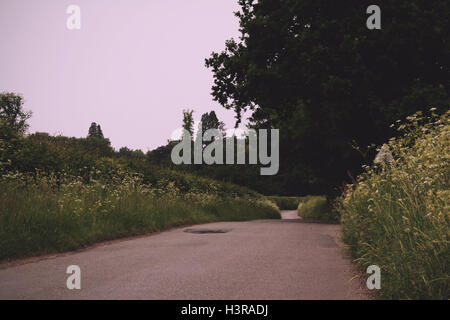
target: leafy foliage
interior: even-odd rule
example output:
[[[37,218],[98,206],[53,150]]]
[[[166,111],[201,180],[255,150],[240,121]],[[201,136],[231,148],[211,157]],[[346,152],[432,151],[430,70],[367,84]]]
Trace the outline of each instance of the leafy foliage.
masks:
[[[338,216],[333,210],[325,196],[311,196],[307,197],[306,201],[300,202],[297,209],[298,211],[298,215],[304,219],[319,220],[330,222],[339,220]]]
[[[300,203],[307,201],[308,197],[309,196],[303,197],[297,197],[277,196],[268,196],[267,198],[277,204],[277,205],[280,209],[281,210],[296,210]]]
[[[20,95],[8,92],[0,93],[0,125],[2,128],[2,133],[5,134],[4,127],[8,127],[11,131],[17,134],[21,135],[25,133],[28,127],[27,121],[32,115],[31,111],[25,111],[23,108],[23,97]],[[2,138],[6,138],[3,135]]]
[[[238,122],[242,112],[247,109],[253,109],[252,126],[280,129],[280,156],[282,163],[278,176],[271,178],[273,186],[283,193],[303,194],[324,192],[332,193],[334,188],[347,178],[347,172],[358,173],[365,160],[351,145],[364,146],[383,142],[396,133],[387,126],[393,122],[429,105],[445,110],[450,105],[449,80],[450,43],[447,31],[450,12],[450,2],[443,0],[430,2],[419,0],[382,1],[378,3],[382,11],[382,30],[368,30],[365,23],[367,6],[373,3],[357,0],[334,2],[319,0],[240,0],[241,10],[237,15],[240,20],[241,39],[226,41],[224,52],[211,54],[205,65],[212,69],[214,77],[213,98],[226,108],[235,110]],[[374,155],[370,152],[366,155],[370,158]]]
[[[190,134],[191,138],[193,137],[194,131],[194,127],[193,110],[183,110],[183,121],[182,128]]]

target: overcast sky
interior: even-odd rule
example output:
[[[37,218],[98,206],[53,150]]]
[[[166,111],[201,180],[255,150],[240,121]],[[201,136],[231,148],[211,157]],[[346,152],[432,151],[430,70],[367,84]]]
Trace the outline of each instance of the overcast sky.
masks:
[[[91,122],[100,123],[105,136],[109,138],[116,149],[124,146],[145,151],[164,144],[181,122],[183,109],[190,108],[195,110],[194,118],[198,120],[203,112],[215,110],[220,120],[225,121],[227,128],[234,127],[234,114],[215,103],[210,94],[213,80],[211,71],[204,66],[204,60],[213,51],[222,51],[226,39],[238,37],[238,20],[233,14],[239,7],[236,0],[8,0],[0,0],[0,91],[10,91],[23,94],[25,101],[25,109],[33,111],[30,132],[40,131],[78,137],[85,137]],[[81,10],[81,30],[69,30],[66,25],[69,15],[65,12],[69,5],[78,5]]]

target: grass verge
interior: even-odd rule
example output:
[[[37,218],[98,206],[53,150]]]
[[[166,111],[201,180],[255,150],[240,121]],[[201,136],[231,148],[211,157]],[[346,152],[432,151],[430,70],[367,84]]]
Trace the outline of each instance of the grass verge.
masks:
[[[279,211],[275,205],[263,197],[252,192],[242,195],[242,189],[237,189],[236,195],[232,192],[222,193],[220,183],[209,181],[208,185],[204,184],[202,190],[181,191],[172,181],[161,181],[156,185],[144,184],[140,175],[121,172],[108,176],[108,180],[98,180],[92,179],[87,183],[80,177],[65,175],[29,175],[18,173],[0,175],[0,260],[26,257],[78,249],[97,242],[129,236],[145,234],[179,226],[208,222],[259,219],[280,218]]]
[[[338,207],[342,215],[343,239],[358,263],[364,271],[370,265],[378,265],[381,269],[381,289],[377,293],[380,299],[450,299],[449,282],[450,250],[449,246],[450,206],[450,111],[442,116],[432,114],[431,119],[422,117],[420,113],[408,118],[408,122],[400,125],[399,130],[404,134],[400,137],[391,139],[386,149],[390,150],[394,160],[367,167],[366,170],[341,198]]]

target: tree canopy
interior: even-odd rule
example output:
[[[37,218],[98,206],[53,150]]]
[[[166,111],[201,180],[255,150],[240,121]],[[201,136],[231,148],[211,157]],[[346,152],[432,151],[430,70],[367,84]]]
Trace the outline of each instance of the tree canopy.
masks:
[[[183,110],[183,117],[182,128],[190,134],[191,138],[193,137],[194,131],[194,123],[193,114],[194,110],[192,110],[186,109],[188,110]]]
[[[448,34],[450,15],[450,2],[443,0],[432,1],[414,0],[381,1],[377,3],[381,9],[381,30],[369,30],[366,25],[368,1],[355,0],[334,2],[322,0],[240,0],[241,11],[236,14],[240,21],[241,39],[227,41],[223,52],[212,54],[205,64],[213,71],[214,81],[212,95],[222,106],[235,111],[238,123],[243,110],[253,110],[250,124],[254,127],[280,129],[280,172],[278,180],[285,192],[301,193],[328,190],[340,184],[349,173],[357,174],[364,160],[354,148],[357,144],[362,150],[372,144],[380,144],[396,133],[389,128],[390,124],[418,110],[433,107],[446,110],[450,104],[449,84],[450,40]]]
[[[88,138],[97,138],[104,139],[104,137],[100,124],[96,124],[95,122],[92,122],[88,131]]]
[[[2,124],[6,126],[10,129],[19,134],[24,134],[28,127],[27,121],[32,115],[31,111],[27,111],[23,109],[23,103],[24,101],[22,96],[18,94],[8,92],[0,93],[0,120]]]
[[[214,111],[210,111],[212,112],[202,114],[201,119],[201,129],[200,127],[202,133],[209,129],[219,129],[220,122],[217,117],[215,112]]]

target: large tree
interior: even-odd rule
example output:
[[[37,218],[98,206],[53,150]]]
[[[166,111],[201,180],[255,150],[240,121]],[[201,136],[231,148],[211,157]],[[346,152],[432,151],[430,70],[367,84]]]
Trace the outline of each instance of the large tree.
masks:
[[[18,94],[8,92],[0,93],[0,171],[12,169],[11,164],[17,156],[17,154],[21,148],[27,128],[29,127],[27,121],[32,115],[31,111],[24,110],[23,106],[24,100],[22,96]]]
[[[97,138],[104,139],[104,137],[100,124],[96,124],[95,122],[92,122],[89,128],[88,133],[88,138]]]
[[[202,114],[201,119],[201,128],[199,128],[203,134],[206,130],[211,129],[219,129],[220,122],[217,117],[215,112],[214,111],[210,111],[212,112]]]
[[[24,134],[28,127],[27,121],[32,115],[31,111],[24,110],[23,106],[24,100],[22,96],[18,94],[8,92],[0,93],[0,121],[2,125],[6,126],[10,129],[19,134]]]
[[[235,110],[239,122],[242,111],[252,109],[251,126],[280,129],[280,171],[278,181],[282,181],[284,191],[296,193],[328,191],[345,179],[348,173],[357,174],[363,161],[361,155],[351,146],[356,144],[364,148],[372,143],[380,144],[394,134],[388,125],[420,109],[426,109],[432,106],[444,109],[450,105],[449,83],[450,41],[448,34],[450,17],[450,2],[446,0],[427,1],[417,0],[377,1],[381,11],[381,30],[369,30],[366,25],[366,9],[372,2],[359,0],[337,1],[313,0],[240,0],[241,10],[236,14],[240,20],[241,39],[227,41],[223,53],[213,53],[205,64],[212,69],[214,76],[213,97],[226,108]]]
[[[194,123],[193,114],[194,110],[192,110],[186,109],[188,110],[183,110],[183,114],[182,129],[186,131],[183,131],[190,134],[192,140],[192,138],[194,133]]]

